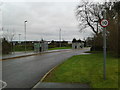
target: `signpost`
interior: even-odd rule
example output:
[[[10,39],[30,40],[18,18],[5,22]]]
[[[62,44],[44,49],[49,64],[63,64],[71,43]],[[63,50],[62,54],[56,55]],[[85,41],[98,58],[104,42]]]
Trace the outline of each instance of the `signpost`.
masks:
[[[106,19],[102,19],[100,23],[101,26],[105,28],[106,27],[109,25],[109,21]]]
[[[103,47],[104,59],[104,65],[103,69],[105,69],[103,71],[104,75],[103,76],[105,81],[106,79],[106,28],[109,24],[108,20],[106,19],[102,19],[100,23],[100,25],[104,28],[103,33]]]

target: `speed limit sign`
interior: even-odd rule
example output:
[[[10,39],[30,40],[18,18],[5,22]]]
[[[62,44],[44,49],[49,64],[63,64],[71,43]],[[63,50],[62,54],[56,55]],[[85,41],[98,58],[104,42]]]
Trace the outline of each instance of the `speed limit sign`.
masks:
[[[107,27],[109,23],[109,21],[105,19],[102,19],[100,23],[101,26],[103,27]]]

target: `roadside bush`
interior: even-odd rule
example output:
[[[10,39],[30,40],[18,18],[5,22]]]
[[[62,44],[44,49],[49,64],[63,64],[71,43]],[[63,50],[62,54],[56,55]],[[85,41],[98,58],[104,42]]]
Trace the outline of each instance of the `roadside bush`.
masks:
[[[102,51],[103,49],[103,47],[101,46],[92,46],[90,49],[90,51]]]
[[[11,51],[11,44],[4,38],[2,41],[2,54],[9,54]]]

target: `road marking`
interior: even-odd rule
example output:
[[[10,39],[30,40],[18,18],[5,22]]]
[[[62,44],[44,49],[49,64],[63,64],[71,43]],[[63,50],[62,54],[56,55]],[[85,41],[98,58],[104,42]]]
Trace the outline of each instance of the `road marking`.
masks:
[[[0,90],[6,87],[7,85],[7,83],[1,80],[0,81],[1,86],[0,84]]]

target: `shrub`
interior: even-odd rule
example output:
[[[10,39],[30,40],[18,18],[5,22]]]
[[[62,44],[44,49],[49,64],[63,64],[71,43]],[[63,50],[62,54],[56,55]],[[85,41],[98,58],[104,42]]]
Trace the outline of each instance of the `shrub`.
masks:
[[[11,51],[11,44],[4,38],[2,41],[2,54],[9,54]]]

